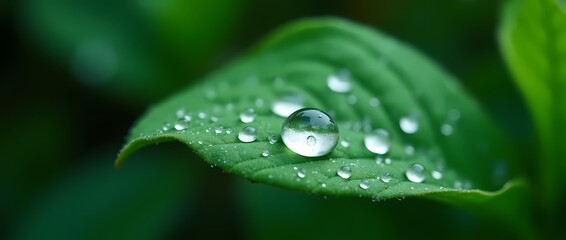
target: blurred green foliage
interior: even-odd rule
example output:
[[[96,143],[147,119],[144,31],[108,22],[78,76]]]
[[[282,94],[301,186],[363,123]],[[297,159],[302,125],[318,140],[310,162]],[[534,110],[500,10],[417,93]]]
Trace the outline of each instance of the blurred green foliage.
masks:
[[[356,230],[355,235],[372,226],[386,227],[381,237],[405,238],[417,235],[440,238],[517,237],[499,230],[486,220],[481,220],[453,208],[431,202],[410,200],[374,203],[357,199],[322,199],[234,180],[217,169],[210,169],[183,148],[173,147],[159,152],[170,152],[171,158],[154,157],[146,152],[139,156],[149,161],[131,161],[127,169],[112,171],[113,154],[121,147],[126,131],[147,105],[173,93],[233,58],[274,28],[299,17],[335,15],[377,27],[417,47],[461,79],[463,84],[495,118],[511,137],[524,169],[533,169],[533,133],[524,105],[506,72],[496,46],[494,34],[499,7],[499,1],[481,0],[443,0],[435,4],[424,1],[300,1],[296,3],[285,1],[189,1],[171,0],[117,1],[24,0],[1,2],[0,25],[6,36],[1,44],[6,63],[2,65],[0,89],[2,115],[0,136],[2,155],[0,162],[0,237],[21,238],[43,233],[42,238],[87,237],[93,231],[111,237],[146,233],[157,238],[217,237],[228,238],[261,238],[279,233],[298,234],[290,228],[310,225],[314,230],[327,219],[333,223],[324,227],[330,231]],[[68,235],[51,236],[72,224],[84,228],[70,231]],[[151,218],[147,225],[131,228],[141,216]],[[162,198],[148,199],[153,191],[166,191]],[[121,211],[135,211],[127,206],[138,206],[139,212],[118,216]],[[109,195],[129,201],[116,203],[103,195]],[[194,172],[178,161],[196,164]],[[436,232],[425,227],[437,228],[440,222],[445,230]],[[151,184],[152,180],[169,185],[160,187]],[[294,219],[308,216],[299,226]],[[406,230],[408,221],[415,229]],[[338,208],[336,215],[327,214]]]

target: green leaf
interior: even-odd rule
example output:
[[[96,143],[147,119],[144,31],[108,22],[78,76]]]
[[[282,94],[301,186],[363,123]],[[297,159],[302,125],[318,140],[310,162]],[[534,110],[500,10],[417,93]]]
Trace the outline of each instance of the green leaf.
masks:
[[[541,192],[547,206],[555,206],[558,202],[557,196],[560,190],[566,186],[566,175],[562,173],[566,167],[566,162],[563,158],[563,151],[566,147],[566,141],[562,140],[566,132],[566,107],[566,51],[566,5],[565,1],[549,0],[511,0],[505,4],[499,31],[499,39],[505,59],[518,85],[523,92],[528,104],[538,132],[540,156],[540,173],[542,188]]]
[[[120,165],[125,157],[137,149],[150,144],[175,140],[185,143],[206,161],[249,180],[317,194],[343,196],[360,196],[383,199],[411,196],[426,196],[443,199],[449,202],[464,202],[471,198],[480,202],[505,193],[508,188],[496,193],[483,192],[499,189],[505,181],[497,180],[505,170],[505,149],[492,125],[476,103],[464,92],[455,79],[409,46],[373,30],[347,21],[330,18],[302,21],[281,29],[246,57],[208,77],[195,86],[191,86],[149,110],[132,129],[126,144],[115,163]],[[329,155],[313,158],[303,157],[291,151],[280,141],[274,144],[268,143],[268,137],[279,134],[284,118],[272,113],[270,106],[275,100],[288,94],[296,94],[305,99],[305,107],[315,107],[332,114],[340,129],[340,139],[349,142],[348,148],[340,144]],[[376,155],[367,150],[363,142],[366,130],[383,128],[390,132],[393,142],[387,157],[392,160],[391,164],[376,164]],[[353,86],[349,93],[332,92],[327,86],[327,77],[341,72],[345,69],[350,72]],[[425,166],[426,179],[423,184],[408,181],[404,171],[414,162]],[[407,135],[399,128],[399,120],[405,116],[415,116],[419,125],[417,133]],[[178,121],[177,110],[185,110],[192,118],[187,129],[179,131],[165,127]],[[237,134],[246,125],[257,129],[257,141],[250,143],[239,142]],[[258,117],[251,123],[242,123],[239,118],[240,111],[254,107]],[[345,165],[351,168],[351,177],[345,180],[337,175],[337,170]],[[441,129],[446,123],[453,128],[452,134],[442,134]],[[431,176],[433,170],[442,171],[442,178],[436,179]],[[390,174],[392,181],[386,182],[380,180],[383,174]],[[368,189],[360,188],[361,181],[367,181]],[[263,150],[269,150],[269,156],[262,157]]]

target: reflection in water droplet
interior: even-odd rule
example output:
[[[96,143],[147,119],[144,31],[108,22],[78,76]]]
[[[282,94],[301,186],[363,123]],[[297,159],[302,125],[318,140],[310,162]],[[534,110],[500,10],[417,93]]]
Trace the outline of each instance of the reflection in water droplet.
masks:
[[[382,155],[387,153],[389,151],[391,143],[391,139],[388,131],[384,129],[378,129],[368,134],[367,133],[364,139],[364,143],[366,148],[371,152]]]
[[[337,74],[332,74],[328,76],[327,80],[327,84],[330,89],[335,92],[342,93],[350,91],[352,87],[352,82],[349,71],[345,69],[343,69]]]
[[[426,177],[424,172],[425,170],[424,166],[420,164],[416,163],[413,163],[405,172],[405,174],[408,180],[412,182],[419,183],[423,182],[424,181]]]
[[[351,170],[349,166],[345,165],[342,165],[337,171],[337,175],[342,178],[345,179],[347,179],[351,177]]]
[[[239,140],[243,142],[252,142],[256,140],[257,138],[257,133],[256,129],[252,127],[246,126],[239,131],[238,136]]]
[[[419,124],[416,118],[414,117],[408,116],[410,117],[404,117],[400,119],[399,124],[402,131],[408,134],[412,134],[418,131],[419,127]]]
[[[247,109],[241,112],[240,115],[240,120],[244,123],[250,123],[254,121],[256,117],[256,114],[254,109],[252,108],[247,108]]]
[[[302,108],[304,108],[305,104],[305,100],[304,99],[301,95],[295,94],[293,95],[285,95],[274,101],[271,108],[273,112],[274,113],[279,116],[283,117],[287,117],[290,115],[294,112]]]
[[[332,151],[337,144],[339,135],[338,127],[330,117],[325,113],[317,109],[311,108],[306,108],[295,112],[289,116],[283,124],[281,135],[282,140],[289,149],[300,155],[308,157],[315,157],[322,156]]]

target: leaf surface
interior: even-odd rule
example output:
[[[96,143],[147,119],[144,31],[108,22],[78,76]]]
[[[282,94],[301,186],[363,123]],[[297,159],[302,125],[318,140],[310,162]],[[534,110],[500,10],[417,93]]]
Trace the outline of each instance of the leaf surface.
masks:
[[[137,122],[116,162],[119,166],[128,154],[145,145],[174,140],[185,143],[207,162],[249,180],[317,194],[341,196],[359,196],[382,199],[416,196],[428,197],[471,206],[496,196],[505,195],[509,188],[515,188],[523,184],[512,184],[500,192],[490,193],[501,188],[506,181],[505,148],[496,130],[476,102],[469,97],[455,79],[411,47],[372,29],[339,19],[325,18],[299,22],[283,28],[268,38],[245,57],[205,78],[196,85],[188,87],[169,99],[153,107]],[[279,136],[285,118],[272,113],[272,104],[282,97],[291,95],[304,99],[304,106],[318,108],[330,114],[340,129],[340,144],[326,156],[311,158],[303,157],[288,149],[281,140],[271,145],[267,139],[271,136]],[[378,128],[387,129],[392,139],[390,151],[377,163],[377,156],[364,146],[364,136]],[[328,77],[349,72],[352,86],[348,92],[334,92],[328,86]],[[414,163],[423,164],[425,180],[421,183],[410,182],[405,171]],[[240,142],[237,134],[245,125],[257,129],[257,140],[250,143]],[[408,134],[400,128],[400,119],[409,116],[417,120],[418,126],[416,133]],[[242,123],[240,113],[248,108],[254,108],[257,116],[252,123]],[[188,129],[175,130],[175,123],[184,123],[178,117],[189,116]],[[344,166],[351,168],[351,176],[346,180],[336,173]],[[384,175],[390,175],[391,181],[385,181]],[[442,174],[433,177],[435,170]],[[261,155],[268,150],[268,156]]]

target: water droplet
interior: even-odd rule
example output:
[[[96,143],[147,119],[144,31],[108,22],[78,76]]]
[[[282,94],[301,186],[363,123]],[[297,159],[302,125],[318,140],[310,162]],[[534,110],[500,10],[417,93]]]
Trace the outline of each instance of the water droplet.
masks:
[[[386,158],[384,161],[384,162],[386,165],[390,165],[392,163],[392,159],[390,158]]]
[[[408,180],[412,182],[419,183],[423,182],[425,179],[426,178],[424,173],[425,169],[426,168],[422,165],[417,163],[413,163],[405,172],[405,174]]]
[[[247,108],[247,109],[241,112],[240,115],[240,120],[244,123],[250,123],[254,121],[256,117],[256,114],[254,109],[252,108]]]
[[[208,115],[204,112],[200,112],[199,111],[198,116],[200,119],[205,119],[207,116]]]
[[[303,169],[299,170],[297,172],[297,177],[301,178],[301,179],[306,177],[306,171]]]
[[[273,112],[274,113],[279,116],[283,117],[287,117],[290,115],[294,112],[302,108],[304,108],[305,104],[305,102],[304,98],[300,95],[295,94],[293,95],[285,95],[274,101],[271,108]]]
[[[215,129],[215,133],[218,134],[222,133],[223,131],[223,127],[219,127]]]
[[[415,152],[415,148],[411,145],[409,145],[405,147],[405,151],[407,155],[414,155]]]
[[[322,188],[326,188],[327,187],[326,183],[322,183],[321,186]]]
[[[268,137],[268,141],[270,144],[274,144],[277,143],[278,139],[278,137],[274,135],[272,135]]]
[[[345,148],[348,148],[350,144],[349,142],[345,140],[341,140],[340,143],[341,146]]]
[[[359,187],[365,190],[369,188],[370,184],[371,183],[367,180],[363,180],[359,183]]]
[[[189,127],[189,123],[182,119],[180,119],[175,122],[174,127],[175,129],[180,131],[183,130],[187,129]]]
[[[370,98],[369,102],[370,106],[374,107],[378,107],[380,104],[380,100],[378,98],[374,97]]]
[[[330,117],[325,113],[317,109],[311,108],[306,108],[295,112],[289,116],[283,124],[281,135],[282,140],[289,149],[300,155],[308,157],[315,157],[322,156],[332,151],[337,144],[339,135],[338,127]]]
[[[384,159],[380,156],[376,156],[375,160],[376,164],[381,165],[383,164]]]
[[[353,105],[357,103],[357,98],[356,96],[352,94],[353,95],[349,95],[346,100],[348,104]]]
[[[448,136],[452,135],[454,130],[452,126],[448,123],[443,123],[445,124],[442,124],[441,128],[441,132],[444,136]]]
[[[232,129],[229,128],[225,130],[226,134],[231,134],[232,133]]]
[[[387,153],[389,151],[391,143],[391,139],[388,131],[384,129],[378,129],[368,134],[367,134],[364,139],[364,143],[366,148],[371,152],[382,155]]]
[[[327,80],[327,84],[330,89],[335,92],[342,93],[350,91],[352,87],[352,82],[349,71],[345,69],[342,70],[337,73],[339,74],[332,74],[328,76]]]
[[[178,118],[183,118],[186,114],[186,112],[185,108],[179,108],[176,112],[177,119]]]
[[[261,155],[264,157],[268,157],[269,155],[269,151],[268,150],[264,150]]]
[[[239,131],[238,136],[239,140],[243,142],[252,142],[256,140],[257,138],[257,133],[256,129],[252,127],[246,126]]]
[[[434,170],[434,171],[431,172],[431,175],[433,178],[438,180],[442,178],[443,175],[442,172]]]
[[[337,171],[337,175],[342,178],[345,179],[347,179],[351,177],[351,168],[346,165],[342,165]]]
[[[417,132],[418,128],[419,128],[419,124],[416,118],[411,116],[407,116],[409,117],[402,117],[399,122],[400,127],[402,131],[408,134],[412,134],[416,132]]]
[[[210,121],[215,123],[219,121],[219,118],[215,116],[212,116],[210,120],[212,120]]]
[[[462,183],[461,181],[457,180],[454,182],[454,188],[459,189],[461,189],[463,184]]]
[[[390,182],[392,178],[390,174],[387,172],[385,172],[385,174],[384,172],[380,178],[381,181],[385,183],[389,183]]]
[[[258,98],[258,100],[257,98],[255,102],[256,106],[256,107],[261,108],[265,105],[265,103],[263,99],[262,98]]]
[[[448,119],[451,121],[455,121],[459,120],[461,115],[460,116],[460,112],[456,109],[453,109],[448,112]]]
[[[165,122],[162,128],[162,131],[169,131],[172,127],[172,126],[169,122]]]

